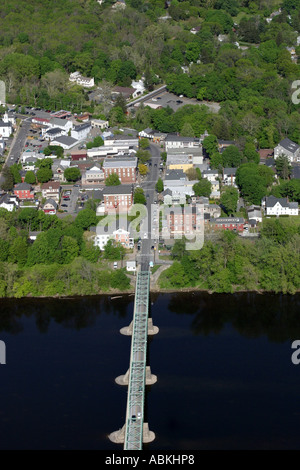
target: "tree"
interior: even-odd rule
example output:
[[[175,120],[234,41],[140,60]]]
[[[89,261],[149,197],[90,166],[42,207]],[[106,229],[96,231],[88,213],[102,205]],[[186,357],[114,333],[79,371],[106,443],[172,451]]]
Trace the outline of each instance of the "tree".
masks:
[[[141,188],[136,188],[134,194],[134,204],[146,204],[146,198],[144,192],[145,191]]]
[[[183,124],[180,134],[185,137],[195,137],[195,132],[191,124],[187,122]]]
[[[69,167],[65,169],[64,174],[65,177],[68,182],[74,182],[79,180],[81,176],[81,173],[79,168],[77,167]]]
[[[237,201],[238,203],[239,194],[237,189],[233,187],[224,187],[226,188],[222,189],[220,200],[220,204],[223,209],[226,213],[229,216],[234,214],[237,208]]]
[[[86,230],[91,227],[90,226],[98,224],[97,223],[97,218],[95,212],[90,209],[82,209],[78,214],[75,220],[74,224],[78,227],[84,229],[82,230]]]
[[[34,172],[35,171],[27,171],[26,175],[25,176],[25,183],[27,183],[31,185],[37,184],[36,183],[36,176]]]
[[[105,180],[105,185],[108,186],[116,186],[121,184],[121,182],[117,173],[111,173]]]
[[[242,156],[240,152],[236,146],[234,145],[230,145],[223,151],[222,155],[223,163],[224,167],[237,167],[241,164]]]
[[[155,187],[156,191],[160,193],[161,192],[164,190],[164,186],[163,182],[161,178],[159,178],[157,182]]]
[[[280,155],[279,155],[275,162],[275,165],[277,173],[279,174],[281,178],[286,179],[284,180],[288,179],[291,173],[292,168],[290,163],[288,157],[282,154]]]
[[[2,174],[4,178],[4,182],[1,184],[1,188],[5,191],[9,191],[13,189],[14,185],[14,180],[13,175],[10,169],[10,168],[5,166],[3,170]]]
[[[151,153],[150,152],[146,150],[141,150],[141,149],[136,152],[136,156],[138,159],[139,163],[143,163],[143,164],[147,162],[151,157]]]
[[[36,173],[36,177],[39,183],[45,183],[51,180],[53,176],[53,173],[51,169],[47,168],[40,168]]]
[[[147,175],[148,171],[149,171],[147,165],[141,164],[139,164],[138,167],[140,175],[143,176]]]
[[[186,253],[186,241],[184,236],[182,239],[176,240],[173,246],[171,254],[172,254],[172,258],[175,259],[181,260]]]
[[[146,138],[142,138],[141,140],[140,138],[139,144],[139,148],[144,150],[148,148],[150,143],[149,141],[150,140]]]
[[[22,182],[21,174],[20,173],[20,169],[18,164],[15,164],[11,166],[10,169],[13,176],[14,182],[14,184],[17,184]]]
[[[210,135],[206,137],[205,137],[203,141],[203,147],[208,155],[209,156],[217,152],[218,152],[218,141],[216,136],[214,135]]]
[[[123,270],[119,268],[119,270],[114,271],[111,276],[111,287],[122,291],[128,289],[130,286],[130,280]]]
[[[223,159],[222,154],[218,153],[220,152],[216,152],[212,154],[210,158],[210,168],[213,169],[221,170],[223,167]]]
[[[185,173],[189,180],[191,181],[201,179],[201,171],[200,174],[200,179],[199,177],[199,173],[196,171],[199,170],[200,172],[199,168],[189,168]]]
[[[193,190],[196,196],[210,197],[211,191],[211,182],[208,180],[204,178],[197,183],[193,185]]]

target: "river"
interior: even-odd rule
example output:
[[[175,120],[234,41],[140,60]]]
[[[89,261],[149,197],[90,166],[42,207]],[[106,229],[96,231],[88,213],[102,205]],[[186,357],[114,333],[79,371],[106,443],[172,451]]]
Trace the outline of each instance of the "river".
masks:
[[[159,333],[150,340],[148,350],[151,369],[159,381],[146,391],[145,419],[157,438],[144,448],[148,450],[255,449],[300,449],[300,406],[299,401],[300,367],[291,362],[291,343],[300,338],[300,295],[290,296],[249,293],[229,295],[199,293],[175,294],[151,294],[151,312],[153,323],[159,327]],[[122,336],[118,330],[131,322],[133,310],[133,296],[124,296],[120,299],[111,299],[108,295],[73,299],[35,299],[1,300],[0,327],[0,339],[6,343],[6,365],[0,365],[0,449],[73,449],[122,450],[122,446],[112,443],[108,438],[108,434],[122,427],[125,420],[127,388],[117,385],[114,379],[128,370],[130,351],[130,337]]]

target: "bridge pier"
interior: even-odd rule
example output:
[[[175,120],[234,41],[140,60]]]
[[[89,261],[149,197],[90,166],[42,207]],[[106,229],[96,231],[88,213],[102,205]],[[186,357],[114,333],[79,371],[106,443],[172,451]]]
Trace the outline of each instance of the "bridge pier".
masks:
[[[109,434],[108,438],[109,438],[111,442],[118,444],[124,444],[125,440],[125,424],[122,428]],[[154,432],[149,430],[149,426],[148,423],[143,423],[143,443],[148,443],[152,442],[155,438],[155,434]]]
[[[158,333],[159,332],[159,328],[158,327],[153,325],[153,321],[152,318],[148,318],[148,335],[154,335]],[[124,335],[128,336],[132,336],[133,328],[133,321],[132,321],[129,326],[121,328],[120,331],[121,334]]]
[[[151,369],[150,366],[146,366],[146,371],[145,382],[146,386],[151,385],[152,385],[157,382],[157,376],[151,373]],[[127,385],[128,387],[129,381],[129,369],[128,369],[125,375],[118,376],[115,380],[115,382],[119,385]]]

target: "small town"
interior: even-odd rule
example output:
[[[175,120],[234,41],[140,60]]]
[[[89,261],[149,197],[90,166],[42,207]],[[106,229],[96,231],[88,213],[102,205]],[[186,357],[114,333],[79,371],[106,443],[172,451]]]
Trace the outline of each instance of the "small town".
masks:
[[[300,449],[298,382],[300,350],[300,0],[6,0],[0,4],[0,396],[0,450],[106,450],[103,462],[108,465],[187,464],[201,466],[199,450]],[[142,452],[141,457],[122,457],[118,449]]]

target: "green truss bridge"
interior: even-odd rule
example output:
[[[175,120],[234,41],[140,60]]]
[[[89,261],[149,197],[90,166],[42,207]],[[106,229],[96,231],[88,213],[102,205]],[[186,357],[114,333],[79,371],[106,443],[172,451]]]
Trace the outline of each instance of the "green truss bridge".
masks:
[[[145,386],[154,384],[157,380],[156,376],[151,374],[150,366],[146,365],[147,353],[147,345],[148,335],[152,335],[158,333],[158,328],[153,326],[152,320],[149,316],[149,306],[150,274],[149,267],[144,263],[137,274],[133,319],[129,326],[121,329],[121,333],[132,336],[131,343],[130,366],[126,374],[116,378],[116,382],[120,385],[128,386],[126,414],[126,418],[124,426],[120,429],[110,434],[109,439],[113,442],[123,444],[123,450],[142,450],[144,443],[149,443],[155,439],[155,434],[149,430],[149,426],[144,420]]]

